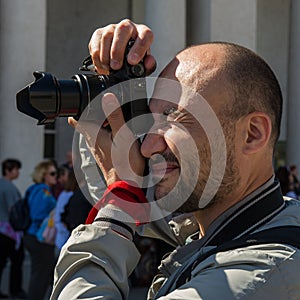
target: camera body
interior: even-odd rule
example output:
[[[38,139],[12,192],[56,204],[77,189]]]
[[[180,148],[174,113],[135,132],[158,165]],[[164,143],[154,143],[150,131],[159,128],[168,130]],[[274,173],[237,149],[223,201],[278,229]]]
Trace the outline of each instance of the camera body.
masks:
[[[109,75],[100,75],[95,72],[91,72],[92,65],[92,61],[90,57],[84,60],[81,70],[89,72],[85,73],[75,74],[71,79],[63,80],[58,79],[50,73],[42,72],[34,72],[35,81],[30,84],[18,92],[16,96],[17,106],[19,111],[38,120],[38,125],[53,123],[57,117],[73,117],[78,120],[87,107],[91,104],[91,101],[97,97],[101,98],[101,93],[109,91],[115,93],[120,102],[124,114],[125,122],[143,115],[147,115],[149,111],[148,107],[145,74],[145,69],[143,63],[143,59],[139,64],[132,66],[127,61],[127,55],[134,41],[130,41],[126,48],[123,66],[120,70],[111,70]],[[146,130],[145,128],[137,128],[144,122],[140,122],[135,127],[134,122],[131,129],[136,133],[139,134]]]

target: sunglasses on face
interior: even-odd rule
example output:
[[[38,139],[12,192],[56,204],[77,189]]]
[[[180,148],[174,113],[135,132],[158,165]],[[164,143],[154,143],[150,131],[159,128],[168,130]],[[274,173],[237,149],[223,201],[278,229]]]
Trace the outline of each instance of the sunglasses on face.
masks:
[[[53,171],[48,173],[50,176],[57,176],[57,172],[56,171]]]

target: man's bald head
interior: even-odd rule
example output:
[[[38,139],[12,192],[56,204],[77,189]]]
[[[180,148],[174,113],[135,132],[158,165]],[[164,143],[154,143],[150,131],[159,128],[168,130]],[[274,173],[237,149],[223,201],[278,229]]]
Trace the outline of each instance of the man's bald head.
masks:
[[[265,112],[270,118],[272,123],[271,144],[273,147],[279,137],[282,111],[282,96],[279,84],[272,70],[264,60],[252,51],[239,45],[222,42],[211,43],[200,45],[190,47],[180,52],[171,62],[161,74],[162,77],[167,77],[179,80],[181,83],[189,86],[204,97],[211,93],[220,95],[220,101],[224,101],[222,108],[224,115],[234,121],[238,120],[241,117],[255,111]]]

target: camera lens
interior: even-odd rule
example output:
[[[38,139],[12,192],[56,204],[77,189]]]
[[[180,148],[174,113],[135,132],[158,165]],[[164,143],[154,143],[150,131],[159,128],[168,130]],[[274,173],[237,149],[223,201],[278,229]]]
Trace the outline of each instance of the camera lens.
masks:
[[[35,82],[34,82],[17,93],[17,106],[18,110],[38,120],[38,124],[45,124],[53,122],[57,116],[76,116],[79,112],[82,100],[81,98],[80,87],[76,79],[64,80],[57,80],[52,74],[41,72],[34,72]]]
[[[66,80],[59,80],[50,73],[38,72],[34,72],[35,81],[17,93],[17,106],[18,110],[38,120],[38,125],[53,123],[56,117],[73,117],[78,120],[88,103],[104,90],[107,88],[107,79],[105,76],[89,75],[78,74],[73,76],[72,79]]]

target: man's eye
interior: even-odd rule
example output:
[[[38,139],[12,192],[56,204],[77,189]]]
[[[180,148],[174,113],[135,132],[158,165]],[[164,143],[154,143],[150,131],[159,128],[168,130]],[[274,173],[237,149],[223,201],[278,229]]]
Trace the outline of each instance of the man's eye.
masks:
[[[177,109],[175,107],[172,107],[167,109],[162,113],[166,116],[167,116],[174,113]]]
[[[181,113],[177,108],[173,107],[169,108],[163,112],[163,115],[166,116],[168,121],[172,121],[176,119],[180,114]]]

